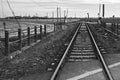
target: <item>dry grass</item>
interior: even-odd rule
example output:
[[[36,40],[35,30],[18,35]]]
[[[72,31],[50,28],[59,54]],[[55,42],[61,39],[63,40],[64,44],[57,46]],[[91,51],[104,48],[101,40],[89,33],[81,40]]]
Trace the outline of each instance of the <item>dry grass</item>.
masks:
[[[97,40],[99,41],[99,45],[103,46],[107,51],[109,53],[119,53],[120,51],[120,44],[119,46],[120,42],[119,40],[115,41],[115,40],[109,37],[110,35],[106,37],[105,38],[105,34],[106,32],[102,29],[101,29],[99,25],[95,25],[93,26],[98,26],[93,28],[91,24],[91,26],[93,31],[96,35],[95,35]]]
[[[39,43],[35,45],[36,46],[30,48],[19,55],[16,56],[13,60],[5,62],[4,60],[4,65],[5,66],[1,65],[1,70],[5,70],[4,71],[0,71],[1,73],[1,77],[8,78],[25,76],[23,75],[32,73],[41,72],[42,72],[46,70],[48,65],[51,63],[56,56],[58,54],[59,54],[64,51],[64,47],[63,46],[66,40],[69,39],[70,34],[72,33],[75,28],[76,25],[71,25],[67,26],[70,27],[63,30],[61,30],[51,34],[45,38]],[[7,73],[5,72],[8,71]]]

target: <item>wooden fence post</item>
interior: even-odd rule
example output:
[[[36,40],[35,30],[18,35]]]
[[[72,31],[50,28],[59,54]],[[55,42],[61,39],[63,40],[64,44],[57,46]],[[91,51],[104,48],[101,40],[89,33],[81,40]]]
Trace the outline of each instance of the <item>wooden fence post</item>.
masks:
[[[115,23],[113,23],[113,33],[115,33]]]
[[[117,34],[118,36],[119,24],[119,23],[117,23]]]
[[[10,52],[9,47],[9,32],[5,30],[5,54],[3,55],[8,56],[9,52]]]
[[[30,44],[30,27],[27,28],[27,29],[28,41],[28,47]]]
[[[34,26],[34,33],[35,43],[37,40],[37,28],[38,27]]]
[[[117,24],[115,23],[114,29],[115,27],[115,32],[113,33],[118,33],[116,32],[117,28]]]
[[[21,29],[19,27],[18,31],[18,35],[19,43],[18,42],[19,46],[19,50],[21,50],[22,46],[21,35]]]
[[[46,37],[46,25],[44,25],[44,34]]]
[[[54,33],[56,30],[56,26],[54,22]]]
[[[42,25],[40,25],[40,39],[42,39]]]
[[[114,24],[112,22],[111,26],[111,30],[113,33],[113,28]]]
[[[62,21],[60,24],[60,30],[62,30]]]

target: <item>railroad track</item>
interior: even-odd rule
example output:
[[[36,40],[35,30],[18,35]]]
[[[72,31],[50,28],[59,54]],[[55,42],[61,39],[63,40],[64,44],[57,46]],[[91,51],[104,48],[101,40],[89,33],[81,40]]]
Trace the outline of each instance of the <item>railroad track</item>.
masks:
[[[60,74],[61,68],[64,68],[64,65],[67,63],[72,63],[81,62],[85,64],[87,64],[87,62],[91,61],[90,64],[93,61],[94,64],[94,61],[98,61],[100,64],[99,66],[103,65],[102,66],[103,72],[105,79],[106,80],[114,80],[111,74],[105,61],[102,55],[102,53],[106,53],[103,47],[98,47],[98,46],[95,40],[93,35],[92,34],[92,33],[87,25],[87,23],[86,25],[83,21],[79,26],[74,34],[74,35],[69,44],[59,63],[50,79],[51,80],[61,80],[56,77]],[[78,65],[74,65],[72,66],[76,66]],[[89,66],[88,64],[87,66]]]

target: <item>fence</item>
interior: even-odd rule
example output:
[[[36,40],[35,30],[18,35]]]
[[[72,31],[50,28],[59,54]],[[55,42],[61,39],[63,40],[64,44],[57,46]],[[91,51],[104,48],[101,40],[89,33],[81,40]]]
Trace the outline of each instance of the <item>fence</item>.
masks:
[[[0,39],[2,39],[2,42],[4,42],[4,50],[3,54],[6,56],[7,56],[11,53],[18,50],[22,50],[23,47],[27,46],[31,46],[32,43],[36,43],[38,40],[42,40],[42,38],[46,36],[48,34],[47,31],[49,32],[48,30],[50,26],[49,26],[45,24],[44,26],[40,25],[41,26],[34,26],[33,28],[27,27],[27,29],[23,29],[23,30],[19,28],[19,29],[15,31],[5,30],[1,33],[4,34],[4,37]],[[54,32],[62,29],[62,24],[53,24],[53,31],[51,32]]]
[[[113,22],[109,23],[107,23],[103,22],[101,25],[103,28],[105,32],[106,32],[114,38],[119,39],[120,39],[120,26],[119,28],[120,23]]]
[[[113,33],[117,35],[119,35],[120,33],[119,29],[120,30],[119,24],[120,25],[119,23],[107,23],[108,25],[102,25],[103,27],[108,29],[109,30]],[[105,24],[106,24],[106,23],[105,23]]]
[[[41,40],[43,36],[46,36],[47,34],[46,30],[46,26],[45,24],[43,29],[41,25],[39,27],[35,26],[33,27],[35,28],[32,28],[28,27],[28,28],[24,30],[20,29],[17,30],[19,31],[11,32],[7,31],[9,30],[5,30],[5,51],[4,55],[6,55],[6,56],[12,52],[17,51],[15,50],[20,50],[23,48],[21,47],[29,46],[33,43],[37,42],[37,40]],[[11,37],[9,35],[13,33],[18,33],[16,35],[18,36],[13,37],[9,38]]]

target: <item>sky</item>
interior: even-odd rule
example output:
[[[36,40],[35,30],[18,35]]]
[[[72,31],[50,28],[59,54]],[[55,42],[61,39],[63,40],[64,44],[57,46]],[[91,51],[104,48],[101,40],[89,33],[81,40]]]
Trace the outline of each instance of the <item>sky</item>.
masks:
[[[33,16],[47,16],[52,17],[52,13],[54,13],[55,18],[57,15],[57,11],[56,13],[57,7],[61,7],[61,12],[62,12],[61,14],[63,17],[64,13],[64,9],[66,12],[68,8],[68,16],[71,17],[87,17],[87,13],[89,13],[90,17],[96,17],[98,16],[99,8],[99,4],[103,4],[104,2],[105,6],[105,17],[112,17],[114,14],[116,17],[120,17],[120,11],[119,13],[120,7],[120,0],[8,0],[16,16],[30,16],[28,15]],[[0,17],[13,16],[11,11],[10,10],[9,6],[8,8],[7,0],[0,0]]]

